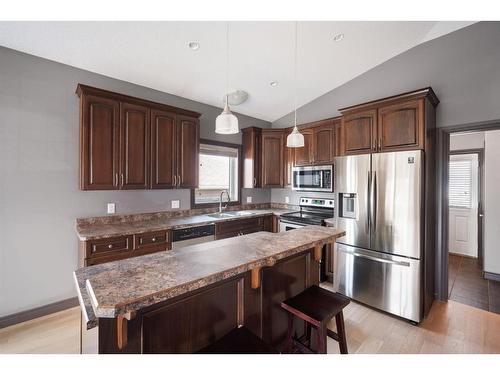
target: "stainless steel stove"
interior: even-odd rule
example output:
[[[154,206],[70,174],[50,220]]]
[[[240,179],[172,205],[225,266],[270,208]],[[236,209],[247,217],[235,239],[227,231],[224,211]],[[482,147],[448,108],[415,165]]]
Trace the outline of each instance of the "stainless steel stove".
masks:
[[[324,220],[330,218],[334,218],[334,200],[329,198],[314,198],[302,197],[300,200],[300,211],[298,211],[281,215],[280,220],[280,231],[285,231],[308,225],[324,225]]]
[[[314,198],[302,197],[300,200],[300,211],[293,212],[281,215],[280,220],[280,232],[294,229],[309,225],[325,225],[324,220],[330,218],[334,218],[334,202],[333,198]],[[321,282],[328,280],[327,274],[326,259],[332,259],[326,256],[326,246],[324,246],[322,252],[322,258],[320,262],[319,277]]]

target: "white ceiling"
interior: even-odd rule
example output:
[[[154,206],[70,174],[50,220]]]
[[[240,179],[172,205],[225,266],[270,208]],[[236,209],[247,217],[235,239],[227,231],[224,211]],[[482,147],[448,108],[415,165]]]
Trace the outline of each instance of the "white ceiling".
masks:
[[[101,74],[220,107],[225,89],[225,22],[0,22],[0,45]],[[298,106],[303,105],[383,62],[417,45],[469,25],[474,22],[298,22]],[[294,22],[230,22],[230,61],[229,90],[242,89],[249,93],[249,100],[233,110],[268,121],[273,121],[292,111],[294,106],[293,55]],[[187,47],[188,41],[199,41],[201,48],[195,52]],[[346,35],[341,42],[333,42],[333,36],[338,33]],[[270,81],[279,81],[278,87],[270,87]]]

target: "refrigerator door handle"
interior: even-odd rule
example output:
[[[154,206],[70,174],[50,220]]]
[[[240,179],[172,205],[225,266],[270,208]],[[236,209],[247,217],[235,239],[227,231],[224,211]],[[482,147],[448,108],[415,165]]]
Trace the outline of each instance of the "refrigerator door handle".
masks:
[[[396,261],[377,257],[359,253],[357,252],[347,250],[343,248],[338,247],[338,251],[355,256],[356,257],[364,258],[375,261],[383,263],[386,263],[400,266],[409,267],[410,267],[410,263],[408,262]]]
[[[366,211],[368,214],[366,215],[365,228],[365,232],[369,234],[370,232],[370,214],[369,216],[370,208],[370,204],[371,184],[371,172],[369,171],[367,172],[368,176],[367,180],[368,182],[367,186],[366,199]]]
[[[371,208],[369,212],[369,216],[371,216],[370,220],[372,233],[375,233],[376,228],[377,214],[377,193],[378,195],[377,188],[377,178],[376,171],[372,171],[371,180],[371,194],[370,198],[371,204]]]

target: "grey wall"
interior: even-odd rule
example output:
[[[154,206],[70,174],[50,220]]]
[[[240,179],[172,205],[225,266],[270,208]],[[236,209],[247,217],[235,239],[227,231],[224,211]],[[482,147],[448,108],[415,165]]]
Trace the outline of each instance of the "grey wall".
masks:
[[[500,130],[485,132],[485,153],[484,178],[485,182],[484,217],[484,271],[500,275],[500,249],[498,245],[500,241],[500,233],[498,229],[500,221],[500,198],[498,192],[500,184],[500,170],[498,166],[500,158]]]
[[[500,119],[500,44],[500,22],[481,22],[415,47],[395,57],[301,107],[297,114],[299,124],[341,115],[337,109],[430,86],[434,89],[440,101],[437,111],[437,126],[442,127]],[[273,122],[272,126],[277,128],[290,126],[293,122],[293,112]],[[272,202],[282,202],[287,193],[280,189],[272,189]]]
[[[214,133],[215,118],[222,110],[218,108],[28,55],[0,47],[0,317],[75,296],[71,273],[77,266],[77,239],[74,229],[75,217],[104,215],[106,202],[116,202],[118,213],[168,210],[171,199],[181,199],[181,209],[189,208],[189,190],[130,191],[110,192],[83,192],[78,189],[79,137],[78,98],[75,94],[77,82],[201,112],[201,137],[241,144],[241,135],[221,136]],[[243,189],[243,203],[248,195],[252,195],[253,203],[270,202],[270,190]],[[251,126],[269,127],[271,123],[238,114],[241,127]]]

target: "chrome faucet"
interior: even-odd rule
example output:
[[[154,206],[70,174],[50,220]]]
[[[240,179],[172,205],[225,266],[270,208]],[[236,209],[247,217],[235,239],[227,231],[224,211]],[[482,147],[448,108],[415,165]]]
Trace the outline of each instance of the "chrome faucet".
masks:
[[[223,207],[222,205],[222,201],[224,193],[226,193],[227,197],[227,203],[231,202],[230,201],[230,196],[228,191],[226,190],[222,190],[220,194],[219,207],[219,213],[221,213],[225,208],[226,210],[227,204]]]

